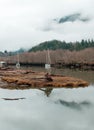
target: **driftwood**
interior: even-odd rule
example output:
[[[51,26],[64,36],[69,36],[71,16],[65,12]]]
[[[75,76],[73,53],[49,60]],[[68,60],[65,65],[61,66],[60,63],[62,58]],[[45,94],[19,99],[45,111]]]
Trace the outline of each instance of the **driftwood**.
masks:
[[[42,72],[34,72],[31,70],[15,70],[11,71],[0,71],[1,79],[3,83],[6,83],[6,85],[0,85],[0,87],[4,88],[13,89],[22,89],[37,88],[45,88],[49,87],[56,88],[70,88],[85,87],[89,85],[89,83],[83,80],[76,78],[70,77],[59,75],[47,75],[46,73]],[[47,79],[49,78],[52,80]]]

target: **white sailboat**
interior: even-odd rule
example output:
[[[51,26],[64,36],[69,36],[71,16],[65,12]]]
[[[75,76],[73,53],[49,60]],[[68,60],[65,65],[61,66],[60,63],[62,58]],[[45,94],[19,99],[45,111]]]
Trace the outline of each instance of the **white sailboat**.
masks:
[[[19,52],[17,55],[17,59],[16,68],[19,69],[20,69],[20,65],[19,58]]]
[[[51,60],[49,50],[47,50],[46,60],[45,69],[48,71],[52,70],[51,69]]]

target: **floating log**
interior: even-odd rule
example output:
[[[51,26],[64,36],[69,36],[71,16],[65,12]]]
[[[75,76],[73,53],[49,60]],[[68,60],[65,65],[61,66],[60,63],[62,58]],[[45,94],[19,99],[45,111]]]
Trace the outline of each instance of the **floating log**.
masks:
[[[3,98],[1,99],[8,100],[15,100],[26,99],[24,98]]]
[[[59,75],[50,75],[50,77],[45,77],[46,73],[42,72],[33,72],[30,70],[31,71],[19,70],[20,71],[14,70],[16,71],[12,70],[14,71],[5,71],[2,73],[0,73],[2,75],[1,78],[2,82],[3,82],[7,84],[3,86],[4,85],[0,86],[0,87],[4,88],[13,89],[21,89],[36,88],[45,88],[49,87],[58,88],[72,88],[85,87],[89,85],[90,84],[86,81],[76,78],[70,77]],[[51,78],[51,80],[48,80],[48,78]]]

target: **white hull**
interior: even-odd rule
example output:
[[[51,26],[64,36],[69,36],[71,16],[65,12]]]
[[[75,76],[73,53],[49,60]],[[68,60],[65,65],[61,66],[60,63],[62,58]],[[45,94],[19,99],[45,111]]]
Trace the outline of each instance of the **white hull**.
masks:
[[[45,69],[50,69],[51,67],[51,65],[49,64],[45,64]]]

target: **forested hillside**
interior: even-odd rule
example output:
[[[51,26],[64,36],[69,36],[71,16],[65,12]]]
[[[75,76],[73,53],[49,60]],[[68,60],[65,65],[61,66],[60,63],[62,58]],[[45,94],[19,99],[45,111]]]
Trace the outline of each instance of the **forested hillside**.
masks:
[[[82,40],[81,42],[71,43],[67,43],[63,41],[63,42],[55,40],[51,41],[50,41],[42,43],[35,47],[34,47],[28,51],[27,52],[19,53],[19,62],[23,65],[44,65],[47,61],[46,62],[47,53],[47,49],[49,49],[50,56],[51,60],[51,64],[53,65],[60,64],[67,66],[69,66],[69,64],[74,65],[79,65],[77,64],[84,65],[90,65],[90,69],[91,67],[94,71],[94,41],[92,40]],[[9,64],[16,64],[18,60],[18,55],[11,55],[7,53],[9,55],[3,56],[5,57],[0,57],[0,61],[5,61]]]
[[[29,52],[40,51],[50,49],[48,50],[52,50],[63,49],[72,51],[75,50],[79,51],[85,49],[86,48],[90,48],[94,47],[94,41],[92,40],[83,40],[80,42],[76,41],[75,43],[71,42],[69,42],[69,43],[64,41],[52,40],[53,41],[48,41],[41,43],[40,44],[36,46],[31,48],[30,50],[29,48]]]

